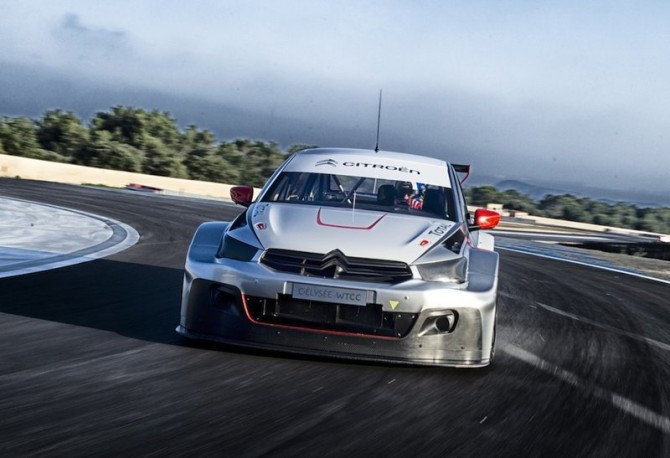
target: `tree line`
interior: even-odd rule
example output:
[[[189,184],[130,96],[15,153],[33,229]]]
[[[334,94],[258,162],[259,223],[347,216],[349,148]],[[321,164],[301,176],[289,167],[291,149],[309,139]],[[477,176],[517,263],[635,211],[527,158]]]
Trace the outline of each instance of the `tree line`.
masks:
[[[569,194],[559,195],[547,195],[539,201],[535,201],[513,189],[501,191],[492,186],[469,187],[465,191],[469,204],[477,206],[484,206],[489,203],[500,203],[508,210],[514,210],[526,212],[532,215],[607,226],[625,228],[666,234],[670,234],[670,208],[639,208],[635,205],[621,202],[610,204],[584,197],[578,197]]]
[[[0,153],[59,162],[162,176],[227,183],[242,183],[261,187],[265,181],[289,153],[308,147],[304,145],[295,145],[286,152],[282,151],[276,143],[244,139],[238,139],[230,142],[218,141],[212,132],[190,125],[184,130],[179,128],[175,119],[165,112],[116,105],[111,110],[96,113],[88,123],[84,123],[73,113],[57,109],[48,111],[39,119],[34,120],[23,117],[3,117],[0,121]]]
[[[212,132],[190,125],[182,131],[169,113],[117,105],[110,110],[96,113],[88,123],[84,123],[73,113],[56,109],[48,111],[39,119],[33,120],[23,116],[0,118],[0,153],[66,163],[170,177],[226,183],[242,183],[260,187],[288,154],[310,146],[306,145],[294,145],[284,153],[276,143],[245,139],[230,141],[218,141]],[[465,189],[471,205],[485,205],[489,203],[502,203],[506,209],[524,211],[530,214],[574,221],[663,233],[670,233],[670,208],[638,208],[633,204],[621,203],[611,205],[587,198],[579,198],[572,195],[549,195],[537,202],[515,190],[498,191],[493,185]]]

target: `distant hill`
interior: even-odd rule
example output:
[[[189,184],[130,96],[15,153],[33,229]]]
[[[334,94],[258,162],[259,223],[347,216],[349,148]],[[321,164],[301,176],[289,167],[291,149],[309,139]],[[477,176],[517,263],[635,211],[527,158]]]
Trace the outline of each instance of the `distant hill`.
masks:
[[[574,192],[570,192],[563,189],[554,188],[536,185],[515,180],[505,180],[493,185],[500,191],[504,191],[512,189],[530,197],[535,201],[539,201],[547,195],[575,194]]]
[[[500,191],[504,191],[509,189],[513,189],[532,198],[534,200],[538,201],[547,195],[558,195],[569,194],[579,197],[587,197],[601,201],[610,204],[614,204],[618,202],[624,202],[634,204],[639,207],[670,207],[670,194],[658,194],[649,192],[643,189],[639,190],[618,190],[598,188],[574,184],[559,184],[555,183],[547,184],[533,184],[516,180],[503,180],[493,185]]]

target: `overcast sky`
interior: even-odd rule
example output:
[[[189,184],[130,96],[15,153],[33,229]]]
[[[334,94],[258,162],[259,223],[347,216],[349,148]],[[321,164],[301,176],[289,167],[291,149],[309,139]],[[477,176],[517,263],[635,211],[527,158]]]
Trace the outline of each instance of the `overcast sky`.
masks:
[[[0,0],[0,114],[38,116],[55,105],[90,117],[92,107],[71,92],[79,88],[94,99],[97,91],[118,95],[96,100],[98,111],[120,103],[170,111],[183,125],[190,122],[213,129],[220,139],[242,136],[277,141],[281,144],[306,143],[324,146],[374,147],[379,88],[383,90],[381,149],[420,153],[457,162],[471,162],[477,172],[501,179],[555,180],[617,188],[645,187],[670,194],[670,1],[626,1],[231,1],[213,0],[51,1]],[[181,100],[189,109],[182,112],[173,100]],[[149,107],[143,92],[154,94]]]

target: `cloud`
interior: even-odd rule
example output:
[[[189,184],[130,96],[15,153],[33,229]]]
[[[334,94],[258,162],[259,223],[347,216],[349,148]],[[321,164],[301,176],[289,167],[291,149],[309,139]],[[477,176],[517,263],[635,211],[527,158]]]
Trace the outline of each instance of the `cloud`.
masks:
[[[103,28],[94,28],[85,26],[78,15],[73,13],[67,13],[53,30],[52,36],[60,46],[62,52],[72,58],[91,61],[103,61],[110,58],[127,57],[133,52],[127,33],[119,30],[110,30]]]

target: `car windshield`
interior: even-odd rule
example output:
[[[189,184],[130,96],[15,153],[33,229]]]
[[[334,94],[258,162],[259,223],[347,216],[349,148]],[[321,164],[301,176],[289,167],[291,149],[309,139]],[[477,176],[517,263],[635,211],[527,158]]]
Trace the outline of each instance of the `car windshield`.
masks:
[[[355,176],[301,172],[282,172],[261,200],[265,202],[276,202],[348,208],[356,208],[395,213],[454,219],[450,211],[454,207],[452,189],[423,183],[406,181],[397,181],[361,176]]]

